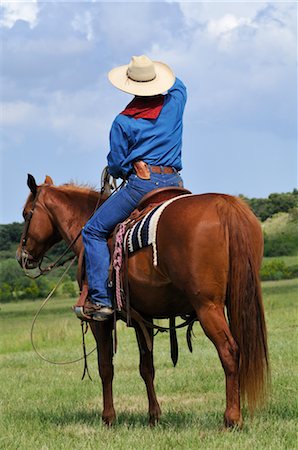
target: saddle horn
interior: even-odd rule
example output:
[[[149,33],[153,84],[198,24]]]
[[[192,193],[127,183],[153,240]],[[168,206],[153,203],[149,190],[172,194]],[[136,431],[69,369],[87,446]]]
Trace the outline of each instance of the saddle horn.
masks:
[[[110,175],[109,170],[107,165],[103,170],[101,176],[101,190],[102,194],[106,195],[107,197],[111,195],[112,191],[116,189],[117,187],[116,179]]]

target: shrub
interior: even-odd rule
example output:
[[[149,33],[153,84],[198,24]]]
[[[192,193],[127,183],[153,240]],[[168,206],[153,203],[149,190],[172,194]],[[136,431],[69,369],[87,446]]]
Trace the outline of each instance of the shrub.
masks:
[[[65,294],[70,297],[74,297],[77,295],[77,291],[74,285],[74,282],[70,280],[68,280],[62,284],[62,293]]]
[[[298,277],[298,264],[294,264],[296,265],[290,265],[292,266],[288,267],[291,277],[291,278],[295,278]]]
[[[53,278],[50,280],[45,277],[40,277],[34,280],[31,279],[25,276],[21,268],[13,258],[0,262],[0,301],[9,302],[18,299],[33,299],[46,297],[51,290],[56,285],[57,280]]]
[[[36,282],[39,292],[39,297],[46,297],[56,284],[54,279],[50,280],[45,276],[42,276],[38,278],[37,277]],[[53,295],[54,297],[56,293],[56,290]]]
[[[290,268],[286,265],[284,261],[277,259],[264,263],[261,269],[260,275],[262,281],[275,280],[294,278],[293,273],[292,273]]]
[[[296,255],[298,248],[298,231],[297,208],[292,208],[289,213],[280,213],[276,214],[271,218],[267,219],[263,225],[264,237],[264,256],[275,256]]]
[[[264,232],[264,256],[269,257],[273,257],[291,255],[295,254],[297,250],[297,241],[293,237],[283,233],[278,235],[268,236],[266,232]]]
[[[12,294],[10,285],[7,283],[1,283],[0,292],[0,301],[8,302],[11,298]]]
[[[40,294],[39,289],[36,282],[32,281],[31,285],[24,289],[21,296],[18,297],[20,298],[35,299],[40,297]]]

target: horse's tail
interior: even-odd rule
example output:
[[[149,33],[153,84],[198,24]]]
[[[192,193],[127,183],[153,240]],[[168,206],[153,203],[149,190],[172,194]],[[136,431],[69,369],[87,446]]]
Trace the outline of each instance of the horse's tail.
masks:
[[[264,401],[267,391],[269,366],[268,361],[267,336],[259,274],[263,250],[263,240],[261,227],[256,218],[245,203],[234,197],[225,196],[224,216],[220,215],[224,219],[229,245],[229,272],[226,303],[230,328],[233,336],[239,346],[239,361],[240,389],[242,400],[247,402],[249,410],[252,414],[254,409]]]

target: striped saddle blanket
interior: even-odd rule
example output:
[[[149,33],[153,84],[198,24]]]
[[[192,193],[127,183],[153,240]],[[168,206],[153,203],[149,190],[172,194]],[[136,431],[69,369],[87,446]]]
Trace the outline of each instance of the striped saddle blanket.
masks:
[[[185,194],[187,195],[179,196],[175,197],[168,200],[163,203],[158,205],[151,210],[140,220],[134,224],[131,228],[126,231],[123,242],[124,249],[131,253],[132,253],[142,248],[152,245],[153,249],[153,265],[156,266],[158,265],[158,259],[156,239],[156,235],[158,223],[163,211],[167,208],[167,206],[179,199],[179,198],[186,197],[193,194]]]

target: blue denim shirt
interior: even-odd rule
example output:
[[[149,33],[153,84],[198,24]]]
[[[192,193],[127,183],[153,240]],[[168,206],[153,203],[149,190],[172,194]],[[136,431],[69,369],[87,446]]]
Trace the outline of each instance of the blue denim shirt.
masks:
[[[112,176],[125,178],[133,169],[133,161],[142,160],[152,165],[170,166],[180,170],[182,169],[181,157],[182,139],[182,131],[183,127],[182,120],[185,105],[187,98],[186,87],[177,77],[175,83],[165,96],[162,110],[157,119],[136,119],[130,116],[119,114],[115,119],[112,125],[110,133],[110,151],[107,158],[108,162],[109,170]]]

